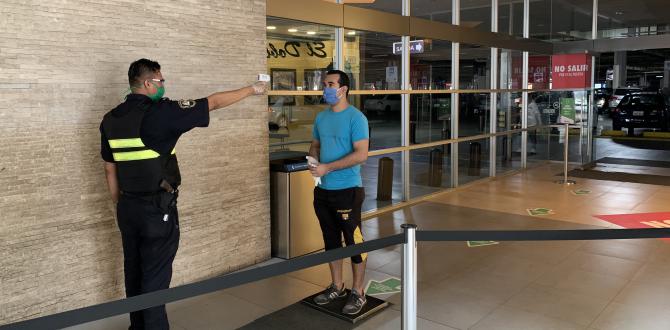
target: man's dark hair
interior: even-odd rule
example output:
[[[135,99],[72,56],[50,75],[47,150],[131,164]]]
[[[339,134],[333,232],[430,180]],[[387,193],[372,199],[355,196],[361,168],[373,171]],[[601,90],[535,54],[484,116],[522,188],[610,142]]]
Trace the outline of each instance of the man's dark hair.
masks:
[[[139,87],[142,83],[144,79],[143,78],[150,74],[160,71],[161,68],[158,62],[152,61],[148,59],[142,58],[132,63],[129,68],[128,73],[128,77],[130,86],[135,87]]]
[[[346,96],[348,96],[350,87],[350,80],[348,75],[344,72],[340,70],[328,70],[327,75],[337,74],[339,76],[338,83],[340,87],[345,86],[347,86]]]

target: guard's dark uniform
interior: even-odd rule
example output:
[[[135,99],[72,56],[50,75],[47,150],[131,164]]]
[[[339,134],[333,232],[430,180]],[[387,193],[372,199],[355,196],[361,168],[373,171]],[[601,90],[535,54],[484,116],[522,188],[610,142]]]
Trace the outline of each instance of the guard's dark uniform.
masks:
[[[154,103],[146,95],[130,94],[124,102],[105,115],[100,127],[101,135],[101,156],[107,162],[116,163],[117,176],[121,193],[117,207],[118,225],[122,236],[126,295],[129,297],[170,287],[172,264],[178,248],[179,238],[179,223],[176,205],[177,189],[181,180],[175,151],[175,146],[180,136],[195,127],[206,127],[209,123],[208,99],[174,101],[163,99]],[[131,329],[170,329],[164,305],[131,313]]]

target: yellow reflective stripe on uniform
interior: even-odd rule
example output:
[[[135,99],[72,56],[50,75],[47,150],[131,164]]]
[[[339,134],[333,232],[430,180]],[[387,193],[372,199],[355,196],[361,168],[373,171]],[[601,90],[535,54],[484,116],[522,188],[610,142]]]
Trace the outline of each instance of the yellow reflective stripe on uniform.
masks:
[[[353,234],[353,236],[355,244],[359,244],[364,242],[363,236],[359,226],[357,226]],[[367,253],[362,253],[361,256],[362,260],[364,260],[364,262],[367,258]]]
[[[172,152],[170,153],[174,155],[175,153],[176,155],[176,149],[173,148]]]
[[[158,153],[152,150],[144,150],[142,151],[120,152],[113,153],[113,157],[115,161],[126,161],[141,160],[157,158],[160,156]]]
[[[145,146],[140,138],[131,138],[129,139],[120,139],[108,140],[109,144],[112,149],[126,148],[143,147]]]

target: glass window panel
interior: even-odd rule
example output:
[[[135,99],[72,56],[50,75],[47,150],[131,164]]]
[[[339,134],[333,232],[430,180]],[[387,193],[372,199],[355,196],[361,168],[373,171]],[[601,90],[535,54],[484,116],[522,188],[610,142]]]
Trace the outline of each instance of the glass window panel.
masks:
[[[551,59],[551,55],[534,54],[530,53],[528,61],[528,89],[539,90],[545,90],[550,88]]]
[[[522,85],[523,81],[523,51],[518,51],[506,49],[501,49],[498,53],[498,61],[499,65],[498,74],[498,89],[523,89]]]
[[[461,185],[481,179],[489,176],[489,161],[490,139],[484,139],[459,143],[459,158],[458,165],[459,163],[458,177],[459,185]]]
[[[521,169],[521,141],[522,133],[509,133],[504,135],[498,136],[496,138],[496,174],[499,175],[511,171]]]
[[[366,196],[363,204],[362,211],[365,212],[392,205],[402,201],[403,186],[402,181],[402,168],[401,153],[390,154],[368,157],[366,163],[362,165],[361,173]],[[378,197],[378,188],[381,188],[380,194]],[[390,196],[390,200],[385,198]]]
[[[451,94],[411,94],[410,99],[410,143],[415,144],[426,143],[451,138]]]
[[[552,40],[551,30],[552,24],[558,24],[553,22],[552,21],[552,6],[551,4],[552,0],[539,0],[535,1],[531,1],[529,9],[529,33],[531,38],[543,40]]]
[[[345,30],[344,57],[344,71],[351,74],[352,84],[352,89],[375,90],[400,90],[402,74],[401,76],[402,69],[401,52],[394,53],[394,43],[401,43],[401,37],[384,33],[355,30]]]
[[[523,37],[523,1],[509,0],[499,0],[499,6],[498,10],[499,14],[498,23],[498,32],[520,37]]]
[[[521,102],[522,94],[519,92],[503,92],[497,94],[498,99],[497,126],[497,132],[513,130],[521,128]]]
[[[410,151],[410,192],[411,198],[415,198],[444,190],[452,186],[451,181],[451,168],[450,145],[445,145],[436,147],[418,149]]]
[[[411,0],[411,16],[413,16],[425,19],[451,24],[452,22],[452,0],[442,0],[438,1],[428,0]]]
[[[530,23],[529,30],[531,38],[543,40],[558,41],[585,40],[591,38],[592,20],[592,1],[566,1],[546,0],[530,1]]]
[[[593,1],[572,1],[566,2],[553,0],[552,5],[552,25],[551,29],[552,41],[566,41],[591,39],[592,35],[592,23]]]
[[[327,107],[323,104],[319,104],[321,96],[271,96],[272,103],[269,107],[270,112],[268,113],[270,152],[291,150],[296,151],[308,151],[312,138],[312,126],[315,118],[318,113]]]
[[[569,155],[571,162],[584,163],[590,161],[586,152],[588,140],[587,135],[588,123],[589,95],[590,91],[580,90],[575,90],[571,91],[560,91],[529,93],[528,123],[529,129],[535,127],[531,125],[536,119],[530,119],[538,114],[532,114],[535,102],[540,114],[542,125],[563,125],[559,122],[560,118],[561,106],[568,99],[570,103],[574,102],[575,118],[575,124],[571,124],[569,142]],[[547,143],[539,139],[537,143],[544,148],[546,144],[547,151],[541,154],[536,156],[543,160],[552,160],[563,161],[563,144],[565,131],[564,127],[554,127],[547,129],[548,139]],[[531,147],[532,137],[529,132],[529,139],[528,152],[529,156],[533,150]],[[543,130],[539,130],[538,136],[541,136]]]
[[[412,42],[415,42],[421,46],[422,52],[411,53],[410,65],[410,85],[413,90],[442,89],[451,89],[451,71],[452,63],[451,59],[452,43],[448,41],[413,38]]]
[[[598,38],[613,38],[634,37],[646,35],[654,35],[670,33],[670,16],[667,15],[667,1],[649,0],[628,1],[612,0],[599,0],[598,5]]]
[[[267,17],[267,71],[271,78],[270,89],[276,91],[286,90],[290,91],[321,90],[326,71],[331,68],[335,49],[335,27],[308,23],[292,20]],[[308,151],[311,136],[311,128],[316,114],[326,108],[319,95],[309,96],[268,95],[270,113],[268,115],[271,151],[282,150],[293,150]]]
[[[529,127],[528,133],[527,152],[527,156],[528,164],[538,164],[543,163],[551,159],[550,137],[554,128],[546,127]]]
[[[528,95],[528,127],[548,125],[555,125],[558,121],[560,110],[560,98],[561,92],[554,92],[544,91],[542,92],[530,92]]]
[[[402,142],[402,136],[401,115],[402,103],[400,94],[378,94],[376,95],[350,95],[350,102],[363,112],[366,116],[368,120],[370,137],[370,150],[382,149],[401,146]]]
[[[490,48],[476,45],[464,44],[460,44],[460,62],[459,66],[460,76],[460,89],[489,89],[490,87],[491,59],[490,61],[491,53]]]
[[[491,0],[470,0],[468,1],[461,1],[460,25],[473,28],[484,31],[491,31]]]
[[[459,96],[459,128],[458,137],[464,137],[490,133],[490,93],[461,93]]]
[[[369,9],[371,9],[402,15],[402,0],[344,0],[343,3],[347,5]]]

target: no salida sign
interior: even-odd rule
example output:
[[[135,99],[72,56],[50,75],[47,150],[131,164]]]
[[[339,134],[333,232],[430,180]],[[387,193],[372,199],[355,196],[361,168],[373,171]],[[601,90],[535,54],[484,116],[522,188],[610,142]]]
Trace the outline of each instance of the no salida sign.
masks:
[[[589,88],[591,79],[591,56],[586,54],[567,54],[563,55],[552,55],[552,88],[555,89],[582,88]]]

